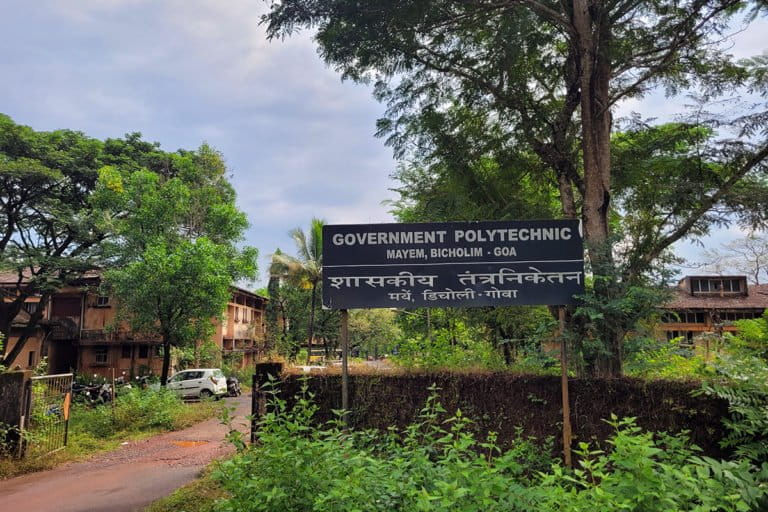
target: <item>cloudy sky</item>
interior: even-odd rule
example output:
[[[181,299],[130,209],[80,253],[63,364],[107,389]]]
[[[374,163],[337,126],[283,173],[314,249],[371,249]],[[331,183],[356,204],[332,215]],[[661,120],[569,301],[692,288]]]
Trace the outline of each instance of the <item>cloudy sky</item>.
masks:
[[[340,81],[338,74],[323,65],[307,33],[285,41],[267,41],[258,20],[267,7],[262,0],[164,0],[3,0],[0,6],[0,61],[3,69],[0,84],[0,111],[37,130],[76,129],[98,138],[117,137],[138,130],[148,140],[161,142],[163,149],[194,148],[205,140],[223,152],[232,172],[240,206],[251,219],[248,242],[261,250],[262,283],[268,255],[277,247],[293,251],[287,230],[306,225],[314,215],[333,223],[360,223],[392,221],[382,201],[393,197],[389,176],[395,167],[389,149],[373,136],[375,120],[383,110],[372,98],[370,88]],[[760,27],[740,35],[733,51],[742,57],[765,52],[764,30],[768,25],[760,21]],[[667,99],[655,96],[644,103],[624,106],[623,111],[642,110],[645,116],[667,117],[671,112]]]

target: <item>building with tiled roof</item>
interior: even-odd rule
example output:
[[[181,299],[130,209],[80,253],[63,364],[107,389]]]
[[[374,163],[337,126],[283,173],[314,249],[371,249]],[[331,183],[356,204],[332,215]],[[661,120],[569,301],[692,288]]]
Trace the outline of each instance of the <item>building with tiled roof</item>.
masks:
[[[55,291],[46,304],[40,304],[41,297],[36,295],[27,297],[22,310],[15,318],[7,344],[9,351],[19,338],[23,328],[28,324],[30,313],[40,307],[44,310],[43,317],[20,353],[11,364],[12,368],[33,369],[42,357],[47,357],[49,373],[63,373],[74,371],[88,375],[97,374],[108,377],[114,369],[116,374],[159,374],[162,365],[161,340],[156,334],[133,332],[126,322],[118,320],[114,298],[101,293],[101,271],[91,270]],[[264,321],[266,298],[244,289],[231,286],[232,296],[221,319],[214,319],[216,330],[211,340],[231,362],[244,367],[252,365],[264,348],[265,328]],[[32,273],[0,272],[0,300],[11,301],[30,278]]]
[[[758,285],[749,285],[745,276],[686,276],[673,291],[674,297],[662,307],[665,311],[659,328],[668,339],[683,337],[691,344],[697,336],[707,333],[721,334],[725,332],[734,332],[738,329],[733,323],[738,320],[758,318],[768,309],[768,284]]]

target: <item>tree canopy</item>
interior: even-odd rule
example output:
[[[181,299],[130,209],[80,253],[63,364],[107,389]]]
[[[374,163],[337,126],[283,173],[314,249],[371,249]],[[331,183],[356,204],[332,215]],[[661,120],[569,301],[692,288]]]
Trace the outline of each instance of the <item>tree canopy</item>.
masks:
[[[231,286],[239,279],[255,278],[257,250],[249,247],[238,248],[248,223],[245,215],[236,208],[234,192],[226,177],[222,156],[206,145],[195,151],[186,151],[171,155],[163,175],[148,170],[124,171],[109,166],[100,170],[100,183],[105,190],[101,199],[118,207],[113,226],[115,233],[110,249],[113,267],[105,273],[107,283],[119,300],[120,311],[136,331],[159,333],[165,346],[161,382],[167,382],[171,348],[203,340],[213,333],[213,320],[221,316],[231,295]]]
[[[128,134],[125,139],[109,139],[103,142],[72,130],[38,132],[26,126],[19,125],[7,116],[0,114],[0,247],[0,271],[13,278],[13,285],[2,288],[3,299],[0,303],[0,331],[8,340],[12,323],[29,297],[39,296],[41,305],[30,316],[12,350],[3,352],[5,364],[12,362],[23,348],[43,315],[44,307],[55,290],[81,276],[84,271],[103,265],[106,258],[103,242],[111,236],[110,218],[115,214],[113,206],[99,199],[99,169],[106,165],[136,168],[147,166],[161,167],[156,146],[142,141],[138,134]]]
[[[735,220],[764,225],[766,206],[765,160],[768,155],[763,116],[752,113],[729,120],[708,118],[700,108],[697,122],[676,128],[678,140],[687,139],[688,165],[679,167],[677,177],[694,183],[683,202],[656,207],[656,197],[640,193],[654,183],[652,173],[634,171],[626,177],[632,189],[618,188],[623,178],[617,174],[613,111],[622,100],[638,98],[659,86],[671,94],[695,90],[710,98],[739,87],[756,89],[765,85],[758,71],[765,62],[738,63],[723,50],[733,21],[748,8],[756,16],[764,4],[724,0],[651,1],[603,0],[542,1],[532,0],[446,2],[441,0],[370,1],[363,6],[351,0],[285,0],[273,3],[264,18],[270,37],[287,36],[302,28],[314,28],[321,56],[347,79],[375,82],[375,95],[388,106],[378,129],[407,164],[399,175],[410,181],[440,179],[445,187],[464,181],[475,196],[484,196],[489,208],[474,209],[442,202],[445,216],[484,215],[500,217],[519,211],[535,200],[537,212],[546,212],[555,197],[562,217],[582,219],[592,271],[610,277],[594,280],[594,293],[608,303],[639,283],[676,240],[705,231],[713,221],[724,223]],[[611,375],[621,374],[621,338],[629,326],[621,314],[597,326],[605,346],[593,372]],[[496,172],[522,184],[506,200],[487,192],[486,182]],[[621,209],[639,199],[652,201],[642,211],[654,213],[652,220]],[[616,215],[634,221],[632,229],[616,230]],[[642,141],[639,132],[633,139],[649,151],[652,135]],[[720,127],[718,135],[697,126]],[[677,198],[683,185],[675,181]],[[660,194],[660,201],[676,196]],[[616,247],[626,250],[617,256]]]
[[[293,286],[310,290],[310,307],[307,332],[307,364],[310,364],[311,349],[314,336],[317,295],[322,282],[322,230],[324,223],[322,219],[312,218],[309,231],[305,233],[301,228],[296,228],[290,231],[290,235],[296,245],[297,257],[282,253],[279,249],[273,254],[269,274],[285,281]]]

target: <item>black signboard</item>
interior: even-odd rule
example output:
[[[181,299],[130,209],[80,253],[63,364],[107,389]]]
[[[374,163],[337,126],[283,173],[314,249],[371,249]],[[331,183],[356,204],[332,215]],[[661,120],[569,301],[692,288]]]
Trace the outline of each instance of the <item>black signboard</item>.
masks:
[[[579,220],[539,220],[535,221],[509,221],[352,225],[326,225],[323,229],[323,306],[332,309],[437,307],[466,307],[524,305],[565,305],[574,303],[573,296],[584,292],[583,244]]]

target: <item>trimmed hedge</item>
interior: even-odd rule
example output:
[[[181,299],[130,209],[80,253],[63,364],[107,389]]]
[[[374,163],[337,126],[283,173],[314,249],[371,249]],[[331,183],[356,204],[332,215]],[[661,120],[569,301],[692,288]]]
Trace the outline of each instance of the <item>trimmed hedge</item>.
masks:
[[[523,436],[533,436],[539,439],[554,438],[553,450],[558,453],[562,444],[561,432],[562,416],[559,376],[525,376],[500,373],[469,374],[441,373],[437,374],[372,375],[351,375],[349,383],[351,427],[385,429],[391,426],[404,427],[413,421],[424,404],[433,384],[439,388],[440,401],[450,415],[460,408],[463,414],[474,421],[476,432],[481,438],[489,431],[496,431],[501,446],[508,445],[517,435],[516,430],[521,427]],[[725,401],[705,396],[692,397],[691,392],[700,387],[697,382],[652,381],[630,378],[614,379],[570,379],[571,420],[575,444],[584,441],[602,444],[614,432],[603,420],[613,413],[620,417],[636,417],[638,425],[649,431],[664,431],[672,433],[688,430],[692,441],[708,455],[720,458],[726,455],[718,445],[725,434],[721,419],[727,416],[728,407]],[[332,410],[341,408],[341,376],[332,374],[312,375],[307,382],[315,402],[319,407],[317,419],[323,421],[334,417]],[[287,375],[281,386],[281,395],[289,401],[300,392],[302,380],[301,376]]]

